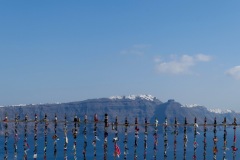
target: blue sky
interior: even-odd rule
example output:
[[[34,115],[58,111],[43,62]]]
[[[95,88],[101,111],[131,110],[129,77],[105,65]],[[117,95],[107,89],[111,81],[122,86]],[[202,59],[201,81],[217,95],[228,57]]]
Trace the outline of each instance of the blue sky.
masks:
[[[44,0],[38,1],[6,1],[0,1],[0,105],[65,102],[82,100],[92,98],[109,97],[115,95],[144,94],[151,94],[163,101],[173,98],[183,104],[190,104],[195,103],[207,106],[209,108],[227,108],[239,111],[240,102],[239,98],[240,92],[240,28],[240,1],[210,0],[194,1],[190,0],[176,1],[148,1],[144,0],[98,1],[68,1],[56,0],[48,1]]]

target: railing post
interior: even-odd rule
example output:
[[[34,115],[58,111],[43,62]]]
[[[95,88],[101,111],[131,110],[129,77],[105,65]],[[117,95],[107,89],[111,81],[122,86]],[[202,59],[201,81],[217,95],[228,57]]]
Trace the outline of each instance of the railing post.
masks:
[[[158,122],[157,118],[155,118],[155,122],[154,133],[154,157],[153,155],[154,159],[155,160],[157,159],[157,152],[158,138]]]
[[[74,118],[73,123],[74,121],[74,127],[72,131],[73,136],[74,140],[73,149],[74,160],[77,160],[77,142],[78,128],[80,121],[80,120],[75,114]]]
[[[8,147],[7,149],[8,143],[9,134],[8,131],[8,117],[6,112],[5,117],[3,121],[4,123],[5,132],[5,136],[4,149],[5,153],[4,156],[4,160],[7,160],[8,158]]]
[[[167,156],[168,142],[167,128],[168,124],[167,117],[165,118],[164,127],[164,160],[167,160]]]
[[[197,123],[197,119],[195,116],[194,123],[194,143],[193,141],[194,151],[193,160],[196,160],[197,159],[196,155],[196,151],[198,146],[197,139],[197,130],[198,124]]]
[[[105,114],[104,121],[104,160],[107,160],[108,146],[108,139],[107,141],[108,135],[108,130],[107,129],[109,125],[108,124],[108,114]]]
[[[28,117],[26,113],[24,121],[25,122],[24,131],[24,155],[23,159],[26,160],[28,159],[27,151],[29,150],[29,147],[27,139],[28,137]]]
[[[19,121],[18,123],[19,119],[19,117],[16,113],[15,116],[15,122],[14,137],[14,159],[16,160],[17,158],[17,152],[18,154],[17,150],[18,146],[17,148],[18,144],[18,139],[19,141],[18,132],[18,127]]]
[[[87,148],[87,116],[85,113],[84,120],[84,128],[83,132],[84,138],[83,153],[84,160],[86,160],[86,156],[87,150],[86,152]]]
[[[176,154],[177,146],[177,142],[178,128],[178,124],[177,119],[175,116],[174,130],[173,135],[174,133],[174,160],[176,160],[177,156]]]
[[[65,112],[64,121],[64,129],[63,127],[64,135],[64,140],[65,138],[64,145],[64,160],[67,160],[67,147],[68,141],[67,130],[68,132],[67,127],[67,117]]]
[[[135,119],[135,135],[134,148],[134,160],[137,160],[138,155],[137,154],[137,150],[138,142],[139,134],[138,121],[137,116]]]
[[[236,118],[234,118],[233,127],[234,125],[233,130],[234,128],[234,134],[233,145],[231,146],[232,150],[233,160],[237,159],[236,158],[236,151],[238,150],[236,146],[236,129],[237,125]]]
[[[207,131],[207,119],[205,116],[204,121],[204,139],[203,140],[204,146],[203,150],[204,148],[203,155],[203,160],[206,160],[207,144],[207,135],[206,137]]]
[[[213,154],[213,160],[216,160],[217,159],[217,155],[218,151],[217,144],[218,139],[217,136],[217,128],[216,130],[217,125],[216,116],[214,119],[214,129],[213,130],[214,134],[213,143],[214,141]]]
[[[38,118],[37,114],[35,114],[34,125],[34,152],[33,150],[34,154],[33,156],[34,160],[38,159],[37,158],[37,137],[38,131],[37,133],[38,129],[37,126],[38,128]]]
[[[48,136],[47,138],[48,131],[47,133],[48,129],[48,123],[47,114],[45,114],[44,121],[45,125],[44,132],[44,160],[47,160],[47,142]]]
[[[146,160],[147,154],[147,145],[148,131],[148,125],[147,118],[145,118],[145,122],[144,127],[145,127],[144,136],[144,153],[143,151],[144,155],[142,156],[144,156],[144,160]]]
[[[224,143],[223,148],[223,160],[226,160],[226,156],[227,146],[227,134],[226,125],[227,127],[226,121],[226,117],[224,117],[224,121],[222,122],[224,127],[224,131],[223,142]]]
[[[98,138],[97,135],[98,137],[97,133],[97,129],[98,117],[96,113],[94,116],[94,139],[92,145],[93,143],[94,149],[94,160],[96,160],[97,154],[96,146],[96,142]]]
[[[113,138],[114,146],[114,160],[115,160],[117,159],[115,158],[120,156],[120,149],[117,143],[119,141],[118,132],[118,117],[116,116],[114,124],[115,133],[115,137]]]
[[[184,157],[183,155],[184,159],[185,160],[186,160],[186,156],[187,144],[188,140],[187,135],[187,126],[188,122],[187,124],[187,119],[185,116],[184,129],[184,136],[183,140],[184,144]]]
[[[54,134],[52,138],[53,138],[54,142],[54,156],[55,160],[56,160],[57,154],[57,140],[59,139],[57,135],[57,116],[55,113],[54,124]]]
[[[129,124],[126,116],[125,121],[125,128],[124,135],[125,133],[124,142],[124,160],[128,159],[127,158],[128,150],[127,142],[128,144],[128,128]]]

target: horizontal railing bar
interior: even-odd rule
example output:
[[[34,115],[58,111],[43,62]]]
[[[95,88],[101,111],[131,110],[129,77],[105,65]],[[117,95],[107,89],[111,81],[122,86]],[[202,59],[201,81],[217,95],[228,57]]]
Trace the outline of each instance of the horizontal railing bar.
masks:
[[[210,123],[208,124],[197,124],[193,123],[187,124],[181,123],[177,124],[177,125],[173,123],[171,124],[166,124],[162,123],[164,124],[157,124],[157,126],[180,126],[195,126],[195,125],[203,127],[206,126],[233,126],[240,127],[240,124],[231,124],[233,123],[219,124]],[[37,120],[39,121],[33,120],[27,120],[29,121],[21,120],[16,121],[14,120],[10,120],[6,121],[2,120],[0,123],[17,123],[15,122],[22,123],[41,123],[45,122],[54,123],[56,122],[55,120]],[[104,125],[106,123],[103,121],[97,121],[99,122],[92,121],[88,121],[86,122],[82,121],[78,122],[72,121],[57,120],[57,122],[58,123],[65,123],[69,124],[73,123],[82,124],[93,124],[95,123]],[[118,126],[134,126],[137,124],[132,123],[124,124],[126,123],[118,123]],[[156,124],[154,123],[150,124],[148,123],[149,124],[142,123],[144,124],[139,123],[138,126],[156,126]],[[108,123],[109,125],[113,123]]]

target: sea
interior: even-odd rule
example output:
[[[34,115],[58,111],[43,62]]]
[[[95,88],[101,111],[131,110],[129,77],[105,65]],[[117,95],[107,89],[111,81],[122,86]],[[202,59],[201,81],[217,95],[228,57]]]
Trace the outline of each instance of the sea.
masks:
[[[240,159],[240,149],[233,153],[231,146],[235,145],[234,144],[234,130],[231,128],[227,128],[227,150],[223,150],[224,131],[217,131],[218,142],[216,143],[218,150],[216,154],[216,160],[223,159],[224,151],[226,156],[225,160]],[[56,144],[57,148],[56,156],[54,153],[54,141],[52,138],[52,134],[49,133],[47,137],[46,159],[51,160],[55,159],[60,160],[64,160],[64,143],[65,141],[63,133],[58,133],[59,139]],[[114,157],[114,144],[113,140],[115,133],[113,132],[108,134],[107,153],[107,159],[111,160],[115,158],[118,159],[124,159],[124,133],[119,133],[119,139],[117,143],[119,147],[121,152],[119,157]],[[24,150],[23,146],[24,138],[23,136],[18,137],[17,150],[17,157],[14,158],[14,135],[10,135],[7,142],[7,146],[8,158],[6,159],[12,160],[17,159],[22,160],[24,155]],[[177,136],[176,148],[175,152],[177,160],[184,160],[184,134],[180,132]],[[147,138],[147,148],[146,160],[154,160],[154,133],[149,131]],[[204,146],[203,139],[204,141],[204,133],[200,131],[195,140],[197,142],[196,153],[196,159],[203,160]],[[188,140],[187,142],[186,159],[189,160],[193,159],[194,151],[194,132],[188,132],[187,135]],[[212,131],[207,131],[207,140],[206,159],[214,159],[213,148],[214,144],[213,140],[214,134]],[[98,139],[96,145],[96,160],[102,160],[104,156],[103,148],[104,144],[104,133],[100,132],[98,134]],[[95,137],[93,133],[88,133],[87,136],[86,159],[93,160],[94,158],[94,146],[91,144]],[[144,133],[140,132],[137,139],[137,144],[138,144],[136,149],[137,159],[141,160],[144,159]],[[76,148],[76,159],[83,160],[83,155],[84,137],[82,133],[79,133],[76,140],[77,141]],[[156,159],[160,160],[164,160],[164,137],[162,133],[158,133],[157,136],[158,141],[157,148],[157,152]],[[174,135],[169,130],[168,135],[167,159],[172,160],[174,159]],[[135,133],[129,133],[127,143],[129,150],[128,149],[127,159],[134,159]],[[38,135],[37,140],[37,159],[44,160],[44,135]],[[67,154],[67,160],[74,160],[74,152],[73,148],[74,144],[74,140],[73,136],[70,132],[68,135]],[[29,146],[27,152],[27,159],[29,160],[33,159],[34,153],[34,135],[27,135],[27,142]],[[0,156],[2,160],[5,155],[4,145],[5,143],[5,139],[4,135],[0,137]],[[235,139],[235,143],[236,147],[240,147],[240,139],[236,139],[240,136],[240,132],[237,127]]]

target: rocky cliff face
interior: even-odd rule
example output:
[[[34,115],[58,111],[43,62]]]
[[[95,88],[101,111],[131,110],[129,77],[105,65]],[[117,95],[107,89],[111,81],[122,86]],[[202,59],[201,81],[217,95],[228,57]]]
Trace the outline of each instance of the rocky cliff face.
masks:
[[[108,112],[109,118],[109,122],[114,122],[116,115],[118,118],[119,123],[124,123],[125,118],[127,117],[130,123],[134,123],[135,117],[139,117],[138,118],[139,123],[143,124],[146,117],[150,123],[154,123],[156,117],[160,123],[164,123],[165,117],[167,117],[169,123],[173,123],[176,116],[179,123],[184,123],[184,118],[187,117],[189,123],[193,123],[195,117],[197,117],[198,123],[203,123],[206,116],[209,124],[213,124],[214,117],[217,117],[219,124],[223,121],[224,117],[226,117],[228,123],[233,123],[233,117],[240,118],[240,114],[236,113],[237,112],[219,113],[211,112],[206,108],[202,106],[188,107],[183,107],[180,103],[170,100],[164,103],[154,97],[148,96],[134,96],[130,97],[116,97],[96,99],[92,99],[83,101],[66,103],[56,104],[27,105],[25,106],[16,106],[0,107],[0,114],[2,121],[7,113],[7,115],[9,120],[14,120],[16,114],[19,116],[22,121],[27,114],[30,120],[34,120],[34,115],[37,114],[40,121],[44,117],[46,113],[49,121],[53,121],[56,113],[59,122],[64,120],[65,113],[67,115],[67,119],[69,122],[74,120],[73,119],[76,114],[83,121],[85,113],[88,117],[88,121],[91,122],[93,121],[94,114],[98,114],[99,121],[104,121],[104,114]],[[14,123],[9,123],[9,130],[12,134],[14,130]],[[34,123],[29,121],[29,131],[33,132]],[[39,123],[39,132],[43,132],[44,127],[44,123]],[[1,123],[0,128],[1,133],[4,133],[4,123]],[[19,123],[19,131],[23,130],[24,123]],[[49,132],[53,131],[53,123],[50,123],[49,128]],[[62,130],[64,124],[62,123],[58,125],[58,130]],[[73,126],[69,125],[69,129]]]

